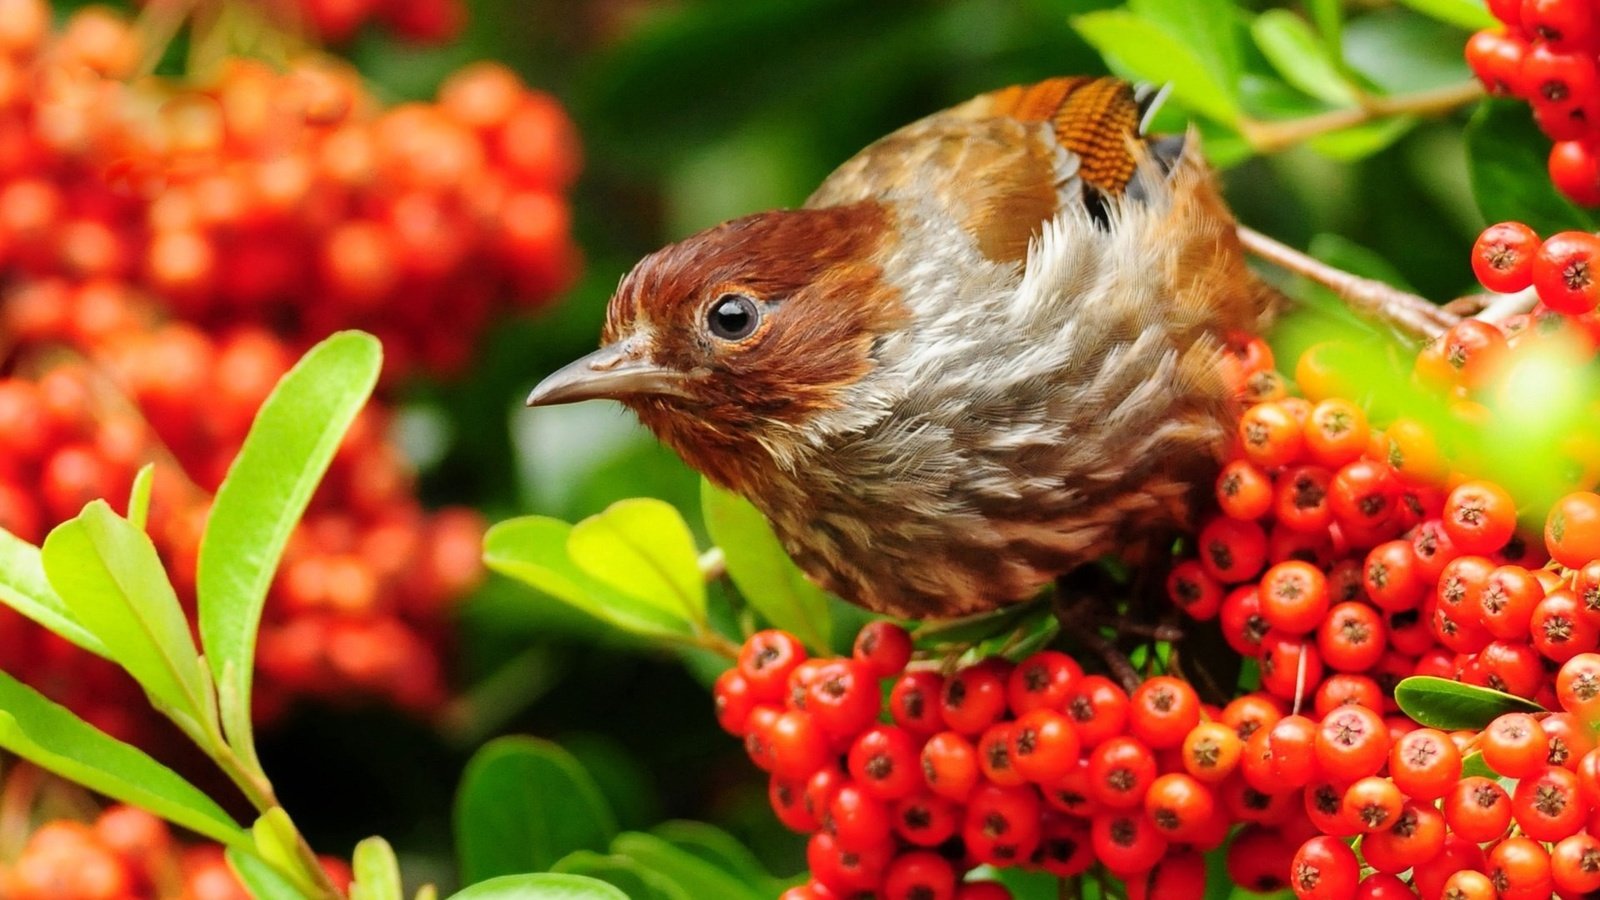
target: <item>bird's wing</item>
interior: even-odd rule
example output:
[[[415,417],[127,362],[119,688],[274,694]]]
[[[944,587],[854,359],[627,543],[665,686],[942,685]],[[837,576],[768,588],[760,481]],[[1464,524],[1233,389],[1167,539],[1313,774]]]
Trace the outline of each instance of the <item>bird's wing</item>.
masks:
[[[1110,77],[1063,77],[987,93],[907,126],[870,145],[835,171],[806,202],[816,208],[864,201],[934,203],[961,224],[991,261],[1024,262],[1029,243],[1066,204],[1085,204],[1093,214],[1102,214],[1105,199],[1125,193],[1144,153],[1155,148],[1159,158],[1175,159],[1182,146],[1153,144],[1143,136],[1142,122],[1156,95]]]

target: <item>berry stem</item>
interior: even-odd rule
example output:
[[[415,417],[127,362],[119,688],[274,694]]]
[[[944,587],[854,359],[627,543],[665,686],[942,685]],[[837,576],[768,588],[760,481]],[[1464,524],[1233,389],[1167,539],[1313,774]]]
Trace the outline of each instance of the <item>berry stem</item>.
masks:
[[[1361,95],[1358,106],[1338,109],[1301,118],[1276,121],[1263,121],[1246,118],[1239,121],[1238,130],[1256,153],[1270,153],[1279,151],[1329,133],[1357,126],[1381,118],[1409,115],[1434,116],[1446,114],[1462,106],[1475,102],[1484,96],[1483,87],[1475,80],[1445,87],[1391,96]]]
[[[1515,293],[1495,296],[1474,318],[1493,323],[1499,323],[1514,316],[1530,312],[1539,302],[1538,294],[1532,287]]]
[[[1426,299],[1375,280],[1366,278],[1338,269],[1241,224],[1237,231],[1240,241],[1248,252],[1287,271],[1327,287],[1340,296],[1353,311],[1386,324],[1415,339],[1430,340],[1442,334],[1461,318],[1437,306]]]

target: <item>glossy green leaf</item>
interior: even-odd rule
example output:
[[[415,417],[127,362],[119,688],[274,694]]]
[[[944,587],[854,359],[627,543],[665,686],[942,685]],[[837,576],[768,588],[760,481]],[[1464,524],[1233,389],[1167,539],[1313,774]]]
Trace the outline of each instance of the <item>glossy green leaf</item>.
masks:
[[[79,624],[49,582],[44,569],[39,548],[0,528],[0,602],[69,642],[100,657],[110,659],[110,653],[100,639]]]
[[[1482,0],[1399,0],[1406,6],[1434,19],[1471,30],[1499,27],[1499,23],[1488,11]]]
[[[309,895],[303,890],[298,888],[275,867],[258,856],[235,848],[230,848],[225,855],[230,868],[246,888],[252,900],[305,900]]]
[[[629,858],[675,883],[692,897],[725,900],[768,900],[761,887],[746,883],[739,875],[727,871],[654,835],[636,832],[626,832],[613,839],[611,853]]]
[[[1196,52],[1213,78],[1227,90],[1236,83],[1242,68],[1237,28],[1238,10],[1234,2],[1195,2],[1191,0],[1129,0],[1128,8],[1142,19],[1156,24],[1165,33],[1179,40]]]
[[[375,338],[360,332],[339,332],[314,346],[280,381],[259,410],[244,443],[217,492],[201,542],[197,573],[199,630],[206,657],[217,684],[223,724],[230,742],[249,764],[256,766],[251,718],[251,694],[257,633],[263,604],[287,542],[355,416],[365,404],[381,369],[381,347]]]
[[[1285,81],[1307,94],[1334,105],[1347,106],[1357,102],[1357,95],[1340,71],[1336,62],[1305,20],[1288,10],[1272,9],[1260,14],[1251,22],[1251,33],[1258,47]]]
[[[617,590],[579,568],[570,557],[567,549],[573,526],[556,518],[529,516],[503,521],[491,527],[485,537],[484,563],[492,570],[526,584],[618,628],[645,635],[687,634],[690,629],[681,613],[665,610]]]
[[[1534,124],[1527,106],[1515,100],[1493,100],[1482,104],[1467,128],[1468,163],[1474,197],[1484,218],[1489,222],[1522,221],[1543,235],[1571,229],[1595,230],[1595,219],[1561,195],[1550,183],[1546,165],[1549,144]]]
[[[690,894],[666,877],[649,869],[637,861],[620,855],[595,853],[591,851],[577,851],[557,861],[550,871],[591,877],[610,884],[622,891],[632,900],[696,900]]]
[[[1367,13],[1348,21],[1343,31],[1343,59],[1346,68],[1368,80],[1378,93],[1395,94],[1456,86],[1471,79],[1473,75],[1464,60],[1462,34],[1452,26],[1415,15],[1403,9],[1389,8]]]
[[[715,867],[768,894],[777,894],[785,885],[765,868],[750,849],[730,834],[715,826],[704,822],[684,820],[675,820],[662,823],[650,829],[651,834]]]
[[[1431,676],[1415,676],[1402,680],[1395,690],[1395,698],[1402,711],[1422,725],[1443,730],[1482,729],[1498,716],[1510,712],[1539,712],[1543,707],[1530,700],[1495,690]]]
[[[648,603],[662,611],[702,624],[705,619],[706,591],[693,534],[674,506],[654,498],[635,498],[616,502],[602,512],[574,524],[566,548],[573,562],[591,577],[623,593]]]
[[[121,802],[137,806],[206,837],[231,846],[250,847],[250,837],[206,794],[137,748],[114,739],[5,673],[0,672],[0,746],[54,773]]]
[[[131,486],[127,518],[136,527],[142,530],[146,529],[153,485],[154,464],[146,464],[138,471]]]
[[[356,845],[352,858],[353,881],[350,891],[350,900],[403,900],[403,888],[398,861],[392,847],[383,838],[375,836],[364,839]]]
[[[454,816],[458,856],[463,882],[471,883],[505,874],[545,870],[561,857],[580,849],[601,851],[616,832],[615,820],[593,780],[571,756],[553,743],[525,737],[508,737],[494,740],[476,753],[466,768],[456,799]]]
[[[765,517],[748,500],[703,480],[701,498],[702,515],[711,538],[723,552],[728,574],[745,599],[772,625],[790,631],[813,649],[827,648],[832,635],[827,593],[812,583],[794,564]]]
[[[102,641],[114,660],[133,676],[156,704],[191,735],[199,735],[203,723],[215,721],[209,679],[195,647],[187,620],[150,537],[116,513],[101,499],[90,502],[77,517],[59,525],[48,536],[42,549],[42,563],[50,584],[65,603],[73,618]]]
[[[548,873],[503,876],[476,883],[452,895],[448,900],[629,900],[628,896],[610,884],[580,875]]]
[[[1239,112],[1237,103],[1229,91],[1213,77],[1202,59],[1184,42],[1169,35],[1154,23],[1125,10],[1105,10],[1074,17],[1071,22],[1085,40],[1103,55],[1115,70],[1126,76],[1158,84],[1171,83],[1175,100],[1196,113],[1224,123],[1237,121]]]

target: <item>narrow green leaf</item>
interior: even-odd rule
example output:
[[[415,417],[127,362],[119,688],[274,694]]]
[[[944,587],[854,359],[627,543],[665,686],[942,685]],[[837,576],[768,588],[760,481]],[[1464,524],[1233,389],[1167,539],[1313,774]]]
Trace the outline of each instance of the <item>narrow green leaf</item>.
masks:
[[[279,805],[268,810],[257,818],[251,828],[255,852],[261,860],[276,869],[280,877],[297,887],[305,895],[315,895],[315,886],[308,879],[303,871],[298,850],[298,832],[287,812]]]
[[[131,487],[127,519],[141,530],[146,530],[154,476],[154,464],[145,464],[137,473]]]
[[[121,802],[137,806],[206,837],[231,846],[250,847],[251,837],[205,794],[171,770],[133,746],[117,741],[8,675],[0,671],[0,746],[54,773]]]
[[[1127,76],[1159,84],[1171,83],[1174,98],[1185,107],[1199,114],[1223,123],[1237,122],[1239,111],[1236,101],[1229,91],[1213,77],[1202,59],[1184,42],[1169,35],[1157,25],[1124,10],[1106,10],[1073,17],[1072,24],[1082,37],[1104,56],[1114,69]]]
[[[432,884],[426,884],[419,888],[413,900],[437,900],[438,896],[438,890],[436,886]]]
[[[1032,601],[1003,607],[990,611],[948,620],[926,620],[912,632],[917,645],[924,648],[946,645],[974,643],[1013,631],[1031,617],[1046,615],[1050,612],[1048,604],[1040,601]]]
[[[716,898],[723,900],[767,900],[759,886],[748,884],[735,874],[722,869],[653,835],[636,832],[626,832],[613,839],[611,853],[633,859],[644,867],[669,879],[695,898]]]
[[[216,494],[200,547],[197,575],[199,629],[206,657],[219,687],[224,728],[234,748],[256,767],[250,711],[255,645],[262,607],[285,545],[349,427],[374,387],[381,365],[381,349],[376,339],[359,332],[340,332],[317,344],[285,375],[261,407],[243,445]]]
[[[1195,2],[1191,0],[1129,0],[1129,9],[1143,19],[1157,25],[1162,31],[1194,49],[1218,84],[1230,89],[1238,80],[1242,67],[1237,29],[1238,11],[1234,2]]]
[[[550,871],[591,877],[617,887],[632,900],[696,900],[690,894],[666,877],[647,868],[633,859],[617,855],[596,853],[591,851],[577,851],[560,859]]]
[[[1482,729],[1498,716],[1510,712],[1534,712],[1543,711],[1541,706],[1533,701],[1491,689],[1431,676],[1414,676],[1403,680],[1395,688],[1395,698],[1402,711],[1422,725],[1443,730]]]
[[[617,829],[613,815],[589,774],[566,752],[552,743],[525,737],[498,738],[477,752],[467,766],[456,796],[454,820],[462,882],[471,883],[501,875],[547,869],[559,858],[579,849],[602,851]]]
[[[1262,13],[1252,21],[1250,31],[1256,43],[1271,64],[1287,82],[1305,93],[1336,106],[1348,106],[1357,102],[1357,94],[1339,70],[1337,62],[1304,19],[1285,9],[1273,9]]]
[[[1338,65],[1342,66],[1342,43],[1343,19],[1342,0],[1309,0],[1308,7],[1315,25],[1330,58]]]
[[[1482,103],[1467,127],[1468,163],[1474,197],[1486,221],[1522,221],[1543,235],[1571,229],[1593,231],[1597,227],[1594,217],[1569,201],[1553,187],[1547,173],[1548,140],[1539,133],[1526,106],[1515,101],[1497,100]]]
[[[231,847],[226,854],[227,863],[246,888],[252,900],[302,900],[311,895],[296,886],[271,864],[252,853]]]
[[[58,526],[46,537],[41,560],[50,583],[77,620],[109,649],[114,660],[138,681],[158,706],[194,736],[202,723],[214,720],[209,681],[197,653],[187,620],[150,537],[98,499],[88,504],[79,516]]]
[[[356,845],[352,859],[354,879],[350,891],[350,900],[403,900],[403,888],[398,861],[391,846],[381,837],[374,836],[363,840]]]
[[[698,821],[675,820],[662,823],[650,829],[650,833],[677,848],[738,878],[745,883],[769,895],[781,892],[784,886],[783,882],[775,877],[762,865],[753,852],[736,838],[714,825]]]
[[[73,644],[103,658],[110,659],[110,652],[100,640],[77,622],[63,601],[51,586],[45,573],[39,548],[0,528],[0,602]]]
[[[706,592],[692,532],[675,507],[655,498],[636,498],[616,502],[606,509],[575,524],[567,541],[567,553],[575,564],[593,578],[667,612],[701,624],[705,621]]]
[[[1399,0],[1406,6],[1431,18],[1470,30],[1498,27],[1499,23],[1488,11],[1482,0]]]
[[[728,574],[743,596],[767,621],[796,635],[811,648],[827,648],[832,635],[827,593],[812,583],[795,565],[764,516],[748,501],[703,479],[701,497],[702,516],[711,539],[723,552]]]
[[[484,562],[491,570],[529,585],[598,619],[625,630],[646,635],[681,635],[689,632],[687,620],[678,611],[666,611],[615,589],[580,569],[568,555],[567,547],[573,526],[556,518],[529,516],[504,521],[492,526],[485,536]]]
[[[452,895],[448,900],[629,900],[628,896],[610,884],[578,875],[545,873],[502,876],[474,884]]]

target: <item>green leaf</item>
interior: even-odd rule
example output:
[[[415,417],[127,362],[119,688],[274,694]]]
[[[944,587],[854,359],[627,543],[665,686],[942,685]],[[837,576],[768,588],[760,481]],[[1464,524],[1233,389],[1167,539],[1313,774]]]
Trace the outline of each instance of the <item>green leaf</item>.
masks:
[[[1239,114],[1237,103],[1229,91],[1213,77],[1202,59],[1184,42],[1169,35],[1156,24],[1123,10],[1105,10],[1074,17],[1071,22],[1085,40],[1103,55],[1112,68],[1127,76],[1159,84],[1171,83],[1175,100],[1198,114],[1225,123],[1237,121]]]
[[[140,683],[154,703],[199,741],[205,723],[216,721],[209,680],[195,648],[189,625],[153,544],[147,534],[116,514],[102,499],[90,502],[77,517],[59,525],[48,535],[42,550],[42,562],[49,581],[75,618],[107,647],[113,658]]]
[[[215,496],[200,546],[197,574],[198,618],[202,644],[219,690],[223,725],[232,746],[257,770],[251,720],[251,695],[256,637],[263,605],[286,543],[350,425],[372,391],[381,367],[381,348],[376,339],[360,332],[338,332],[313,347],[280,381],[259,410],[246,439]]]
[[[525,737],[506,737],[491,742],[475,754],[465,770],[455,803],[455,829],[462,880],[468,884],[504,874],[543,870],[568,853],[582,849],[601,851],[616,832],[615,820],[593,780],[569,754],[552,743]]]
[[[131,487],[127,519],[142,531],[146,528],[153,484],[154,464],[145,464],[137,473]]]
[[[1013,631],[1031,617],[1050,614],[1048,603],[1040,601],[1013,604],[990,611],[953,619],[925,621],[912,632],[917,645],[924,648],[946,645],[974,643]]]
[[[1395,690],[1395,698],[1402,711],[1423,726],[1444,730],[1481,729],[1500,715],[1511,712],[1538,712],[1544,710],[1540,705],[1524,698],[1491,689],[1431,676],[1414,676],[1402,680]]]
[[[303,870],[298,850],[298,832],[287,812],[280,806],[274,806],[258,817],[251,829],[255,851],[261,860],[275,868],[281,877],[297,887],[300,892],[308,896],[316,894],[316,889]]]
[[[1256,43],[1271,64],[1288,83],[1310,95],[1336,106],[1348,106],[1357,102],[1357,95],[1339,69],[1337,63],[1303,18],[1287,10],[1271,9],[1257,16],[1251,24],[1251,33]]]
[[[1355,161],[1377,153],[1391,145],[1415,127],[1417,119],[1401,116],[1383,118],[1319,136],[1308,142],[1308,146],[1325,156],[1340,161]]]
[[[1226,88],[1236,83],[1241,70],[1241,59],[1236,29],[1236,5],[1232,2],[1195,2],[1191,0],[1129,0],[1128,8],[1142,19],[1156,24],[1162,31],[1185,44],[1197,53],[1216,82]]]
[[[602,512],[574,524],[566,548],[572,561],[589,575],[619,591],[698,624],[705,623],[706,590],[692,533],[675,506],[654,498],[635,498],[616,502]]]
[[[1487,222],[1521,221],[1543,235],[1571,229],[1593,231],[1597,226],[1594,218],[1561,195],[1549,181],[1546,161],[1550,143],[1539,133],[1526,106],[1516,101],[1496,100],[1483,103],[1467,125],[1468,160],[1474,199]]]
[[[1377,92],[1392,94],[1458,86],[1473,77],[1465,62],[1461,34],[1450,26],[1412,14],[1402,9],[1389,8],[1365,14],[1349,21],[1343,31],[1343,60],[1347,69],[1368,80]]]
[[[683,820],[675,820],[662,823],[649,830],[651,834],[717,868],[738,878],[745,883],[767,894],[776,894],[782,891],[784,883],[767,871],[752,851],[737,839],[716,826],[703,822]]]
[[[745,599],[770,623],[793,633],[814,649],[827,648],[832,637],[827,593],[812,583],[794,564],[764,516],[744,498],[702,480],[701,508],[708,534],[724,554],[728,574]]]
[[[1308,7],[1319,34],[1327,50],[1327,54],[1338,65],[1342,65],[1342,44],[1343,22],[1342,0],[1309,0]]]
[[[666,611],[615,589],[585,572],[572,561],[567,549],[573,526],[556,518],[529,516],[504,521],[491,527],[485,537],[484,561],[490,569],[529,585],[615,627],[645,635],[681,635],[689,632],[688,624],[680,613]]]
[[[1498,27],[1499,23],[1488,11],[1484,3],[1479,0],[1399,0],[1406,6],[1431,18],[1461,27],[1468,30],[1475,30]]]
[[[249,847],[251,838],[207,795],[139,749],[110,737],[7,674],[0,672],[0,746],[54,773],[121,802],[137,806],[203,836],[231,846]]]
[[[231,847],[226,854],[227,863],[246,888],[252,900],[304,900],[309,896],[314,896],[297,887],[276,868],[255,854]]]
[[[612,885],[580,875],[542,873],[504,876],[477,883],[452,895],[448,900],[629,900],[628,896]]]
[[[0,602],[73,644],[103,658],[110,659],[110,652],[100,640],[76,621],[64,602],[51,586],[45,573],[39,548],[0,528]]]
[[[637,832],[626,832],[613,839],[611,853],[629,858],[675,883],[692,897],[725,900],[767,900],[758,886],[746,883],[737,875],[727,871],[656,836]]]
[[[649,869],[633,859],[617,855],[595,853],[591,851],[576,851],[558,861],[552,868],[553,872],[587,876],[603,881],[618,888],[632,900],[695,900],[690,894],[669,879]]]
[[[350,900],[403,900],[403,888],[398,861],[391,846],[381,837],[374,836],[363,840],[356,845],[352,859],[352,866],[354,878],[350,891]]]

